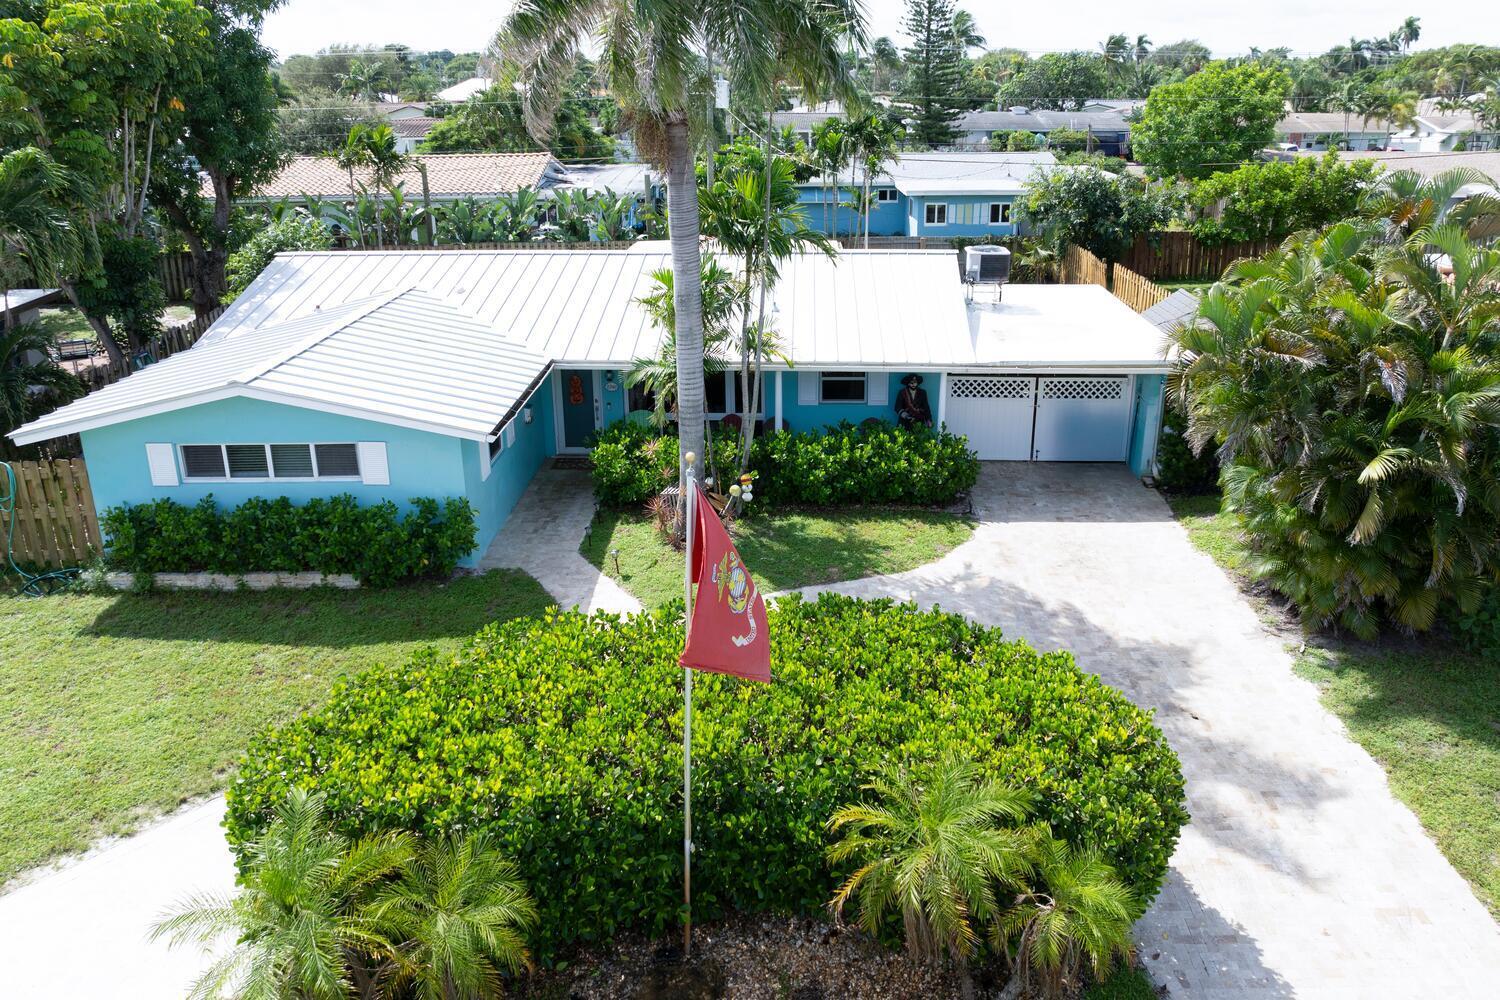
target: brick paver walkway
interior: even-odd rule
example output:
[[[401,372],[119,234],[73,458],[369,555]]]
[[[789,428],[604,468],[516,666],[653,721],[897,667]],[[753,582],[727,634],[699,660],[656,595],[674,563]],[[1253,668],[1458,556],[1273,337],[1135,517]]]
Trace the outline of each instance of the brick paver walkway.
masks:
[[[1120,466],[987,464],[975,496],[982,522],[973,539],[934,564],[900,575],[827,587],[864,596],[895,596],[967,614],[1042,648],[1068,647],[1085,667],[1158,712],[1157,720],[1183,761],[1193,822],[1184,831],[1166,886],[1138,928],[1140,950],[1153,977],[1179,998],[1305,998],[1309,1000],[1396,1000],[1500,997],[1500,930],[1407,810],[1391,796],[1383,771],[1319,704],[1314,686],[1296,677],[1283,642],[1266,631],[1232,581],[1190,543],[1158,495],[1142,487]]]

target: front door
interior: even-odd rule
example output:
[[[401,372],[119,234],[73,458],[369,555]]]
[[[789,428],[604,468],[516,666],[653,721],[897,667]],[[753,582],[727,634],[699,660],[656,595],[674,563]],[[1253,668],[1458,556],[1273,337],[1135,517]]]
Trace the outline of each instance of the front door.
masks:
[[[560,377],[563,436],[563,446],[569,449],[583,449],[587,447],[596,428],[596,414],[593,381],[594,372],[584,370],[564,370],[559,373]]]

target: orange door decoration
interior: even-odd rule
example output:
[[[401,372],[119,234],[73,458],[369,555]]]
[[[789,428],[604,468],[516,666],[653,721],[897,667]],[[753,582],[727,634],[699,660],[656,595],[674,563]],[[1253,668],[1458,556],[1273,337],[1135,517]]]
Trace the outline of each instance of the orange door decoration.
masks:
[[[580,405],[585,402],[585,398],[582,380],[579,375],[575,374],[569,378],[569,391],[568,400],[571,405]]]

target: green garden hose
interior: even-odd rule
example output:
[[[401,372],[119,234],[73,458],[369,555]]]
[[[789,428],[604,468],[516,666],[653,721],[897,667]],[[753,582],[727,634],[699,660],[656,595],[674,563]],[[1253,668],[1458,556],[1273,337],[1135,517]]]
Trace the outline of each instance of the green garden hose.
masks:
[[[18,490],[17,481],[14,471],[10,464],[0,460],[0,467],[4,474],[0,479],[0,515],[4,516],[6,527],[6,553],[8,565],[22,580],[21,593],[27,596],[38,597],[50,594],[65,588],[77,580],[82,572],[81,568],[68,568],[36,574],[29,573],[15,562],[13,548]]]

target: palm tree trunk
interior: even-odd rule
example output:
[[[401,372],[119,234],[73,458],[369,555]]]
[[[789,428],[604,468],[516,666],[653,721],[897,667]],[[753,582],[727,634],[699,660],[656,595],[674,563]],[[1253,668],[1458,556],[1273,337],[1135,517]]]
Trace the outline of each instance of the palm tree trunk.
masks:
[[[704,466],[704,333],[702,309],[701,266],[699,215],[693,154],[687,117],[682,113],[672,113],[664,122],[667,144],[668,160],[666,169],[669,237],[672,258],[679,435],[679,456],[694,452]]]

